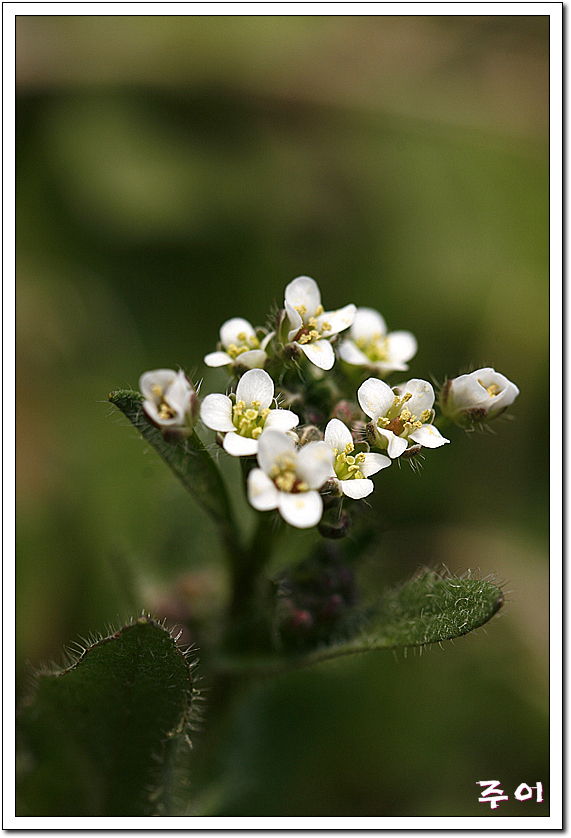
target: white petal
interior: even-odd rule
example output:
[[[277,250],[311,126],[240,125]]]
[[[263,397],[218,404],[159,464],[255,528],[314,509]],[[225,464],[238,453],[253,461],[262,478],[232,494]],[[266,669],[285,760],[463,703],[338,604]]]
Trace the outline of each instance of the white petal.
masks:
[[[194,390],[186,375],[180,370],[175,379],[168,388],[166,393],[166,397],[170,406],[179,409],[184,413],[187,409],[189,405],[189,399]]]
[[[222,394],[211,394],[206,396],[201,405],[201,419],[205,425],[213,430],[221,432],[230,432],[235,431],[235,427],[232,421],[232,402],[228,397]]]
[[[286,314],[289,321],[290,329],[288,332],[288,340],[292,341],[303,326],[303,322],[302,317],[286,300],[285,305]]]
[[[437,448],[451,441],[442,436],[438,429],[428,423],[419,428],[409,435],[410,439],[424,447],[431,448]]]
[[[264,427],[264,432],[270,428],[286,431],[293,429],[299,424],[299,416],[292,411],[284,409],[272,409],[267,417]]]
[[[383,430],[379,430],[379,434],[388,441],[387,453],[391,459],[398,458],[405,451],[408,446],[406,439],[399,437],[391,431]]]
[[[365,462],[359,466],[359,468],[364,477],[368,477],[391,465],[391,459],[381,454],[372,452],[365,455]]]
[[[342,308],[334,311],[326,312],[317,318],[317,329],[326,337],[336,334],[350,327],[354,320],[357,309],[354,304],[350,304]],[[323,323],[327,323],[331,328],[322,331],[322,327]]]
[[[389,360],[388,362],[394,370],[393,364],[399,364],[398,369],[402,369],[404,364],[416,355],[418,347],[417,341],[415,337],[411,332],[405,331],[396,331],[390,333],[387,337],[387,352]]]
[[[233,364],[233,359],[225,352],[220,351],[216,351],[206,355],[204,358],[204,363],[210,367],[217,367],[226,365]]]
[[[284,431],[270,428],[262,433],[258,441],[258,462],[261,468],[268,474],[274,466],[280,462],[284,458],[290,459],[295,463],[297,460],[296,446],[294,440]]]
[[[419,416],[425,410],[432,409],[435,397],[433,387],[429,382],[418,379],[412,379],[404,384],[397,387],[399,394],[412,393],[412,398],[404,405],[414,415]]]
[[[223,346],[226,348],[233,344],[238,346],[244,342],[239,336],[241,334],[246,335],[247,339],[257,336],[253,327],[246,319],[237,317],[229,320],[224,323],[220,329],[220,338]]]
[[[292,493],[288,493],[280,492],[278,505],[280,513],[287,523],[298,528],[308,528],[314,526],[320,521],[323,509],[323,505],[321,497],[317,491],[309,491],[308,492]]]
[[[339,354],[342,360],[352,365],[359,366],[371,366],[371,361],[357,346],[352,340],[343,340],[339,346]]]
[[[261,350],[265,350],[272,338],[275,336],[276,332],[274,331],[275,332],[271,332],[267,335],[263,339],[260,344],[260,348]]]
[[[477,371],[471,374],[486,391],[489,399],[489,407],[492,414],[512,404],[515,399],[519,394],[517,386],[504,376],[491,368],[486,368]],[[489,396],[487,389],[493,385],[500,389],[495,395]]]
[[[223,442],[223,447],[226,452],[232,456],[236,457],[247,456],[255,456],[258,451],[258,440],[241,436],[235,432],[230,432],[225,435]]]
[[[345,449],[347,445],[353,443],[352,435],[349,429],[343,422],[336,418],[330,420],[325,429],[324,440],[331,449],[335,449],[338,453],[342,453]]]
[[[372,493],[374,489],[374,482],[368,479],[350,479],[339,481],[342,492],[348,497],[355,499],[360,499],[365,497]]]
[[[333,367],[335,360],[335,355],[332,347],[328,340],[317,340],[315,343],[297,344],[301,349],[309,360],[316,366],[324,370],[328,370]]]
[[[262,409],[268,408],[272,401],[274,393],[274,384],[272,379],[268,373],[261,369],[250,369],[239,380],[236,390],[236,397],[237,401],[244,401],[247,407],[251,405],[253,401],[259,401]]]
[[[387,383],[377,378],[368,378],[359,388],[357,394],[359,403],[364,413],[373,419],[385,416],[394,403],[394,393]]]
[[[386,335],[386,324],[384,319],[379,312],[373,309],[364,307],[359,307],[356,312],[355,318],[351,328],[351,336],[355,341],[362,340],[367,342],[374,341],[378,341]]]
[[[320,489],[324,484],[334,473],[334,469],[333,465],[334,457],[333,453],[329,446],[323,441],[309,443],[300,449],[299,453],[296,472],[299,478],[306,482],[310,489]]]
[[[247,351],[237,356],[237,358],[232,362],[236,365],[241,365],[247,367],[248,369],[263,368],[267,357],[267,353],[261,349],[256,349]]]
[[[256,509],[261,511],[265,511],[277,508],[280,494],[274,484],[260,468],[253,468],[248,475],[248,499],[251,505]]]
[[[159,413],[158,407],[155,402],[149,399],[145,399],[142,404],[143,409],[147,415],[152,421],[158,425],[172,424],[176,424],[176,421],[171,420],[166,420],[162,419]]]
[[[299,276],[287,285],[285,292],[285,302],[295,309],[304,306],[306,313],[302,316],[305,323],[313,316],[321,303],[321,296],[319,288],[316,282],[312,278],[305,276]]]
[[[142,374],[139,380],[139,387],[142,394],[148,399],[155,401],[157,398],[152,389],[155,386],[160,387],[163,392],[176,380],[177,376],[176,371],[169,369],[156,369],[158,370],[149,371]]]

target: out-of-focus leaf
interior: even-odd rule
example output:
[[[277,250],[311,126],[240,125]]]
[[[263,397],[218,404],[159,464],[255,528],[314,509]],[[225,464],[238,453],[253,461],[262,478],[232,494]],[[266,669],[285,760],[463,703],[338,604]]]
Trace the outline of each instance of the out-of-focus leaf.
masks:
[[[160,431],[149,422],[142,408],[143,397],[135,391],[118,390],[109,394],[109,401],[122,411],[147,441],[170,467],[203,510],[207,512],[225,531],[229,538],[237,541],[230,504],[222,478],[218,469],[196,433],[192,432],[187,438],[175,443],[165,441]]]
[[[167,786],[172,763],[190,715],[193,695],[193,682],[190,665],[168,631],[148,617],[142,617],[117,632],[88,646],[74,664],[63,671],[39,674],[36,689],[19,715],[18,730],[21,742],[18,799],[19,815],[53,817],[88,816],[111,817],[149,816],[162,812],[169,793]]]

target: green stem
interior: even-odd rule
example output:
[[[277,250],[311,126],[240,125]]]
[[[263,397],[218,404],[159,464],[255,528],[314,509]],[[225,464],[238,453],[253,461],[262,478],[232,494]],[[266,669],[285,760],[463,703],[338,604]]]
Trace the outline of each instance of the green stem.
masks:
[[[233,561],[232,570],[232,597],[229,612],[230,621],[241,620],[246,616],[254,616],[262,594],[263,578],[263,571],[271,557],[273,534],[273,516],[271,512],[263,513],[259,512],[255,531],[248,550],[242,551],[242,555],[238,557],[239,561]]]

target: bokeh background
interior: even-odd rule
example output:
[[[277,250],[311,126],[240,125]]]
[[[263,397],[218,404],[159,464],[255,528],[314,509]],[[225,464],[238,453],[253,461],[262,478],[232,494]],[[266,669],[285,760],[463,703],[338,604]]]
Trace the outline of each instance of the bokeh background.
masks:
[[[220,323],[234,315],[262,324],[292,278],[307,273],[319,282],[326,309],[352,302],[380,309],[391,329],[410,329],[420,342],[410,375],[438,380],[489,364],[517,383],[522,393],[495,435],[451,431],[452,444],[427,455],[422,474],[394,467],[383,474],[370,512],[391,525],[367,572],[367,584],[406,579],[422,564],[497,575],[508,593],[505,608],[484,631],[420,654],[373,653],[257,684],[240,706],[220,761],[221,785],[200,802],[200,814],[229,816],[546,816],[548,803],[514,801],[516,786],[541,781],[548,797],[548,464],[546,440],[548,392],[548,16],[324,16],[76,16],[24,15],[17,17],[17,646],[19,695],[25,691],[30,668],[59,657],[62,646],[150,606],[157,608],[168,586],[183,585],[193,608],[211,607],[224,583],[213,530],[160,461],[106,403],[111,389],[136,386],[144,369],[179,366],[202,379],[204,353],[215,349]],[[484,779],[498,779],[511,798],[494,811],[477,800]],[[225,386],[222,373],[210,372],[204,390]]]

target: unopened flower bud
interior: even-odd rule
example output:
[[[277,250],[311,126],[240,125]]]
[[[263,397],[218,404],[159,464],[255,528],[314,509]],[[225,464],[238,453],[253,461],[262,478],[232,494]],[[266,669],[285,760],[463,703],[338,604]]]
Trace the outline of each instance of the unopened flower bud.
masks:
[[[476,424],[487,422],[501,415],[513,402],[519,393],[518,388],[504,376],[496,372],[491,368],[483,368],[445,382],[440,393],[439,402],[442,413],[455,424],[464,428],[469,428]]]
[[[353,522],[352,517],[346,510],[339,513],[336,509],[333,514],[325,516],[318,524],[318,531],[324,538],[339,539],[346,536]]]

